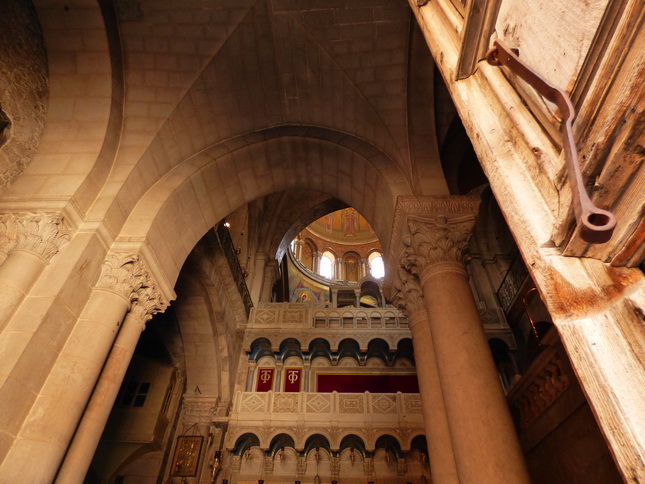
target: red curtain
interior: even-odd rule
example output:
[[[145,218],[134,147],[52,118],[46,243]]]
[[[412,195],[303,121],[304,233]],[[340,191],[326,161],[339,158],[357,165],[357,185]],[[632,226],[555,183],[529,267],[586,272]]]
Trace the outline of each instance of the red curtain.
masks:
[[[398,392],[407,393],[419,393],[418,383],[416,375],[375,375],[353,374],[317,374],[317,392],[331,392],[336,391],[340,393],[362,393],[366,391],[373,393],[394,393]]]

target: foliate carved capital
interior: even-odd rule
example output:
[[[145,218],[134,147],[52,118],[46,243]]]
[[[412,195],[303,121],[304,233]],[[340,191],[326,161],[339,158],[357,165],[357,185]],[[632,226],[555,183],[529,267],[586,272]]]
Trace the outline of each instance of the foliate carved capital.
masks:
[[[97,287],[103,289],[119,294],[129,302],[131,302],[136,292],[143,287],[148,277],[148,273],[137,255],[126,253],[113,252],[108,255],[104,263]]]
[[[403,237],[404,250],[401,256],[401,263],[408,270],[414,274],[419,275],[426,267],[445,262],[452,262],[462,264],[466,263],[468,245],[468,241],[471,235],[475,220],[475,216],[463,216],[449,218],[445,216],[438,216],[433,219],[424,219],[413,217],[408,218],[408,224],[409,234]]]
[[[398,268],[398,278],[395,279],[393,285],[394,289],[392,299],[393,305],[405,313],[409,317],[415,312],[423,307],[423,295],[420,284],[417,277],[400,265]]]
[[[61,246],[69,241],[71,237],[69,230],[64,226],[62,214],[57,213],[28,213],[24,214],[0,214],[0,251],[7,252],[14,250],[21,250],[30,252],[48,261],[59,251]]]
[[[143,287],[133,293],[132,306],[130,310],[138,319],[145,322],[151,319],[153,315],[164,311],[168,308],[168,303],[164,301],[163,297],[159,291],[154,286],[149,277],[147,277]]]

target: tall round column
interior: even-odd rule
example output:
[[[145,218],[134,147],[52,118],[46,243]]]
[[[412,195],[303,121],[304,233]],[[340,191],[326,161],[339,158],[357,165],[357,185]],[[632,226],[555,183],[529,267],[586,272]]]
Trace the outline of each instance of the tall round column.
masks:
[[[113,253],[107,257],[99,281],[63,347],[47,378],[38,391],[38,395],[21,425],[0,467],[0,474],[9,482],[52,482],[55,476],[110,351],[119,326],[122,322],[134,293],[143,287],[150,287],[153,283],[136,255]],[[34,467],[32,459],[35,452],[38,456],[39,465]]]
[[[427,314],[418,280],[410,273],[399,267],[399,279],[394,284],[396,292],[393,298],[393,303],[407,314],[409,319],[409,327],[412,335],[415,363],[423,413],[433,484],[459,484],[457,472],[448,425],[441,386],[438,373],[433,343]]]
[[[474,214],[457,214],[416,217],[408,217],[407,223],[409,234],[403,240],[405,247],[403,257],[404,265],[420,278],[432,336],[459,480],[461,484],[529,483],[529,479],[515,430],[470,287],[464,261],[467,244],[474,222]]]
[[[62,228],[62,217],[58,214],[47,213],[41,214],[31,213],[18,216],[3,215],[0,221],[0,236],[7,240],[9,249],[6,257],[0,266],[0,334],[11,318],[51,259],[58,251],[61,245],[69,240],[69,234]]]
[[[138,342],[147,321],[151,318],[153,314],[164,308],[158,293],[148,286],[136,291],[136,299],[132,302],[132,307],[125,318],[93,392],[89,403],[83,415],[56,479],[60,483],[82,482],[88,470],[120,388]]]

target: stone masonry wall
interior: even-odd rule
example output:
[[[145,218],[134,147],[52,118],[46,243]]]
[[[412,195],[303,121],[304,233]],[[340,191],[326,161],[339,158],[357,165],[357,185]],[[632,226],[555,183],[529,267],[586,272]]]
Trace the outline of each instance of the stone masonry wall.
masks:
[[[4,192],[11,183],[28,165],[37,149],[44,129],[48,95],[48,74],[47,61],[42,34],[36,12],[30,1],[24,0],[3,0],[0,4],[0,78],[0,193]]]

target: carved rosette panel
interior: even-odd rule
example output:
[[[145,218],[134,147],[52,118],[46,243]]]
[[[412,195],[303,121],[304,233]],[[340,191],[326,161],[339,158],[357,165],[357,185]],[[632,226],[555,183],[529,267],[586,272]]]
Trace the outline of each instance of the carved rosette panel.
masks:
[[[301,309],[284,309],[282,316],[282,324],[293,325],[303,325],[305,318],[305,310]]]
[[[267,401],[268,393],[256,394],[258,393],[251,393],[243,396],[243,397],[240,403],[240,412],[258,413],[262,413],[266,412],[267,405]]]
[[[348,394],[338,394],[338,409],[339,413],[364,413],[364,396],[361,394],[356,395]]]
[[[407,414],[422,414],[422,409],[421,398],[419,394],[403,394],[403,398],[404,412]]]
[[[273,407],[272,411],[278,413],[298,413],[298,407],[299,393],[283,394],[278,393],[274,395]]]
[[[305,413],[327,413],[331,412],[332,407],[331,396],[332,395],[326,394],[315,393],[317,394],[306,394],[306,398]]]
[[[373,397],[371,404],[372,408],[372,413],[379,414],[383,414],[396,413],[396,395],[377,395]]]
[[[21,250],[30,252],[48,261],[59,251],[61,247],[71,239],[71,234],[64,224],[62,215],[58,213],[29,213],[25,214],[6,214],[0,215],[0,251],[8,253],[12,250]]]

